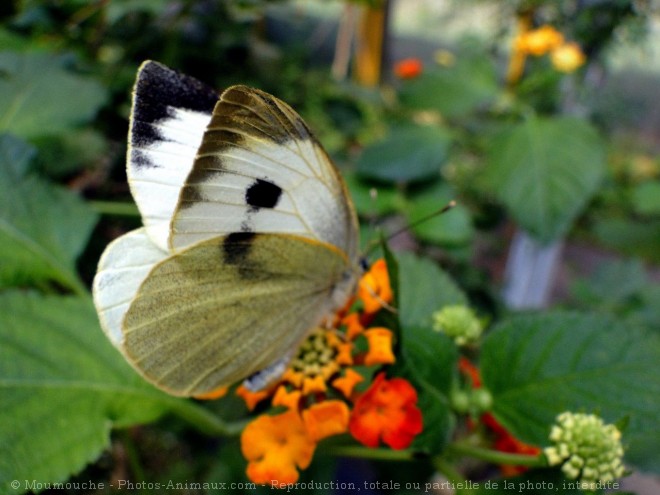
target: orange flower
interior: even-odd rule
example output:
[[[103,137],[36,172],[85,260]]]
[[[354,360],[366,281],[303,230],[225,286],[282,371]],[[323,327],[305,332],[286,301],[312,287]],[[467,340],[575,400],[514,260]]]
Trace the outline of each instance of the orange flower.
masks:
[[[226,395],[229,388],[228,386],[224,386],[217,389],[207,393],[194,396],[195,399],[202,400],[213,400],[218,399]]]
[[[394,449],[402,449],[408,447],[416,435],[422,431],[422,415],[416,405],[417,401],[417,393],[409,382],[401,378],[386,380],[384,373],[380,373],[376,378],[369,389],[356,401],[349,423],[349,432],[360,442],[369,447],[377,447],[381,440]]]
[[[415,58],[407,58],[397,62],[394,67],[394,72],[396,76],[402,79],[412,79],[418,77],[422,73],[423,69],[423,64],[419,59]]]
[[[271,402],[273,406],[283,406],[290,410],[297,411],[300,400],[302,396],[302,391],[295,389],[289,392],[284,385],[280,385],[274,395]]]
[[[343,401],[335,400],[330,400],[324,402],[313,404],[302,412],[304,424],[310,438],[317,441],[330,436],[346,432],[348,427],[349,413],[349,408]]]
[[[273,416],[263,415],[258,417],[243,430],[241,437],[241,449],[244,456],[248,461],[247,474],[250,479],[256,483],[270,484],[276,486],[295,483],[299,476],[298,469],[306,469],[311,461],[317,443],[310,439],[299,415],[296,411],[289,411],[282,414]]]
[[[364,331],[364,327],[360,319],[360,315],[357,313],[351,313],[342,319],[341,323],[346,326],[346,335],[348,340],[353,340],[360,334]]]
[[[358,288],[358,298],[363,302],[365,313],[370,314],[376,312],[393,301],[393,294],[390,285],[388,270],[384,259],[379,259],[361,279]]]
[[[255,408],[258,403],[267,398],[271,396],[273,390],[269,389],[261,390],[254,392],[241,385],[236,389],[236,394],[243,399],[246,404],[246,406],[251,412]]]
[[[332,381],[332,386],[336,389],[342,392],[342,393],[346,398],[350,398],[354,388],[356,385],[365,379],[358,373],[349,368],[346,370],[345,375],[337,378]]]
[[[369,345],[369,350],[364,358],[364,364],[368,366],[376,364],[391,364],[395,362],[395,357],[392,351],[392,342],[393,336],[391,331],[386,328],[380,327],[367,329],[364,333]]]
[[[586,58],[584,54],[577,43],[573,42],[566,43],[554,49],[551,53],[551,62],[557,71],[569,73],[574,71],[586,62]]]

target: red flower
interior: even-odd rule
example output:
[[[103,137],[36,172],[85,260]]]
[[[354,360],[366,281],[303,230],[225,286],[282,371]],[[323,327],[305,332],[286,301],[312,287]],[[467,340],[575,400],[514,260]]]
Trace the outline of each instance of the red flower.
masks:
[[[508,453],[533,455],[537,455],[542,451],[538,447],[524,443],[516,438],[489,413],[481,414],[480,421],[494,434],[493,447],[498,451]],[[470,378],[472,383],[472,388],[481,388],[482,384],[480,372],[477,367],[466,358],[461,356],[458,363],[459,371]],[[500,468],[504,476],[514,476],[524,472],[528,469],[522,466],[500,465]]]
[[[409,382],[401,378],[386,380],[384,373],[380,373],[366,392],[357,399],[349,423],[349,432],[360,442],[369,447],[377,447],[380,440],[394,449],[402,449],[408,447],[416,435],[422,431],[422,416],[420,411],[417,407],[417,393]]]

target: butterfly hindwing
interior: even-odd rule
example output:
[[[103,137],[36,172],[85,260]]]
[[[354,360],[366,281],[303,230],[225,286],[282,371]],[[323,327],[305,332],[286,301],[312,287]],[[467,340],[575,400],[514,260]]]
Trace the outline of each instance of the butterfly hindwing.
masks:
[[[345,299],[352,288],[349,262],[345,255],[332,246],[292,235],[236,233],[222,238],[215,238],[199,243],[176,254],[155,265],[142,284],[123,321],[124,349],[129,361],[149,380],[176,395],[194,395],[206,393],[244,378],[267,367],[296,348],[309,329],[319,324],[322,317],[336,308],[337,302]]]
[[[121,350],[124,340],[122,322],[141,285],[155,265],[165,259],[168,255],[157,247],[151,241],[144,228],[140,228],[118,238],[107,247],[99,263],[93,286],[94,302],[98,312],[102,328],[113,344]]]

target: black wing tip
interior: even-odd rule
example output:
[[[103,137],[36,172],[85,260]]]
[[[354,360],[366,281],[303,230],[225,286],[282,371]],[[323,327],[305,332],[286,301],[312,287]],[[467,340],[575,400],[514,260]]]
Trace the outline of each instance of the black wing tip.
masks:
[[[204,113],[211,115],[219,97],[218,92],[207,85],[192,77],[178,72],[158,62],[147,60],[139,67],[134,90],[132,120],[148,123],[154,123],[168,116],[168,107],[179,108]]]

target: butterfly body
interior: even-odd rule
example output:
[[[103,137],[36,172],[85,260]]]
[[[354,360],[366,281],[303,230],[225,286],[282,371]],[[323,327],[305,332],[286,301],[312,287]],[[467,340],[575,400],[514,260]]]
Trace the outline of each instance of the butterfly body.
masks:
[[[360,270],[357,258],[357,218],[341,176],[302,119],[286,104],[266,93],[243,86],[230,87],[220,97],[200,83],[154,62],[146,62],[140,69],[135,89],[127,165],[130,188],[141,212],[145,226],[112,242],[102,257],[94,284],[94,298],[104,332],[134,367],[152,383],[176,395],[200,395],[253,375],[290,355],[311,329],[342,306],[352,293]]]

